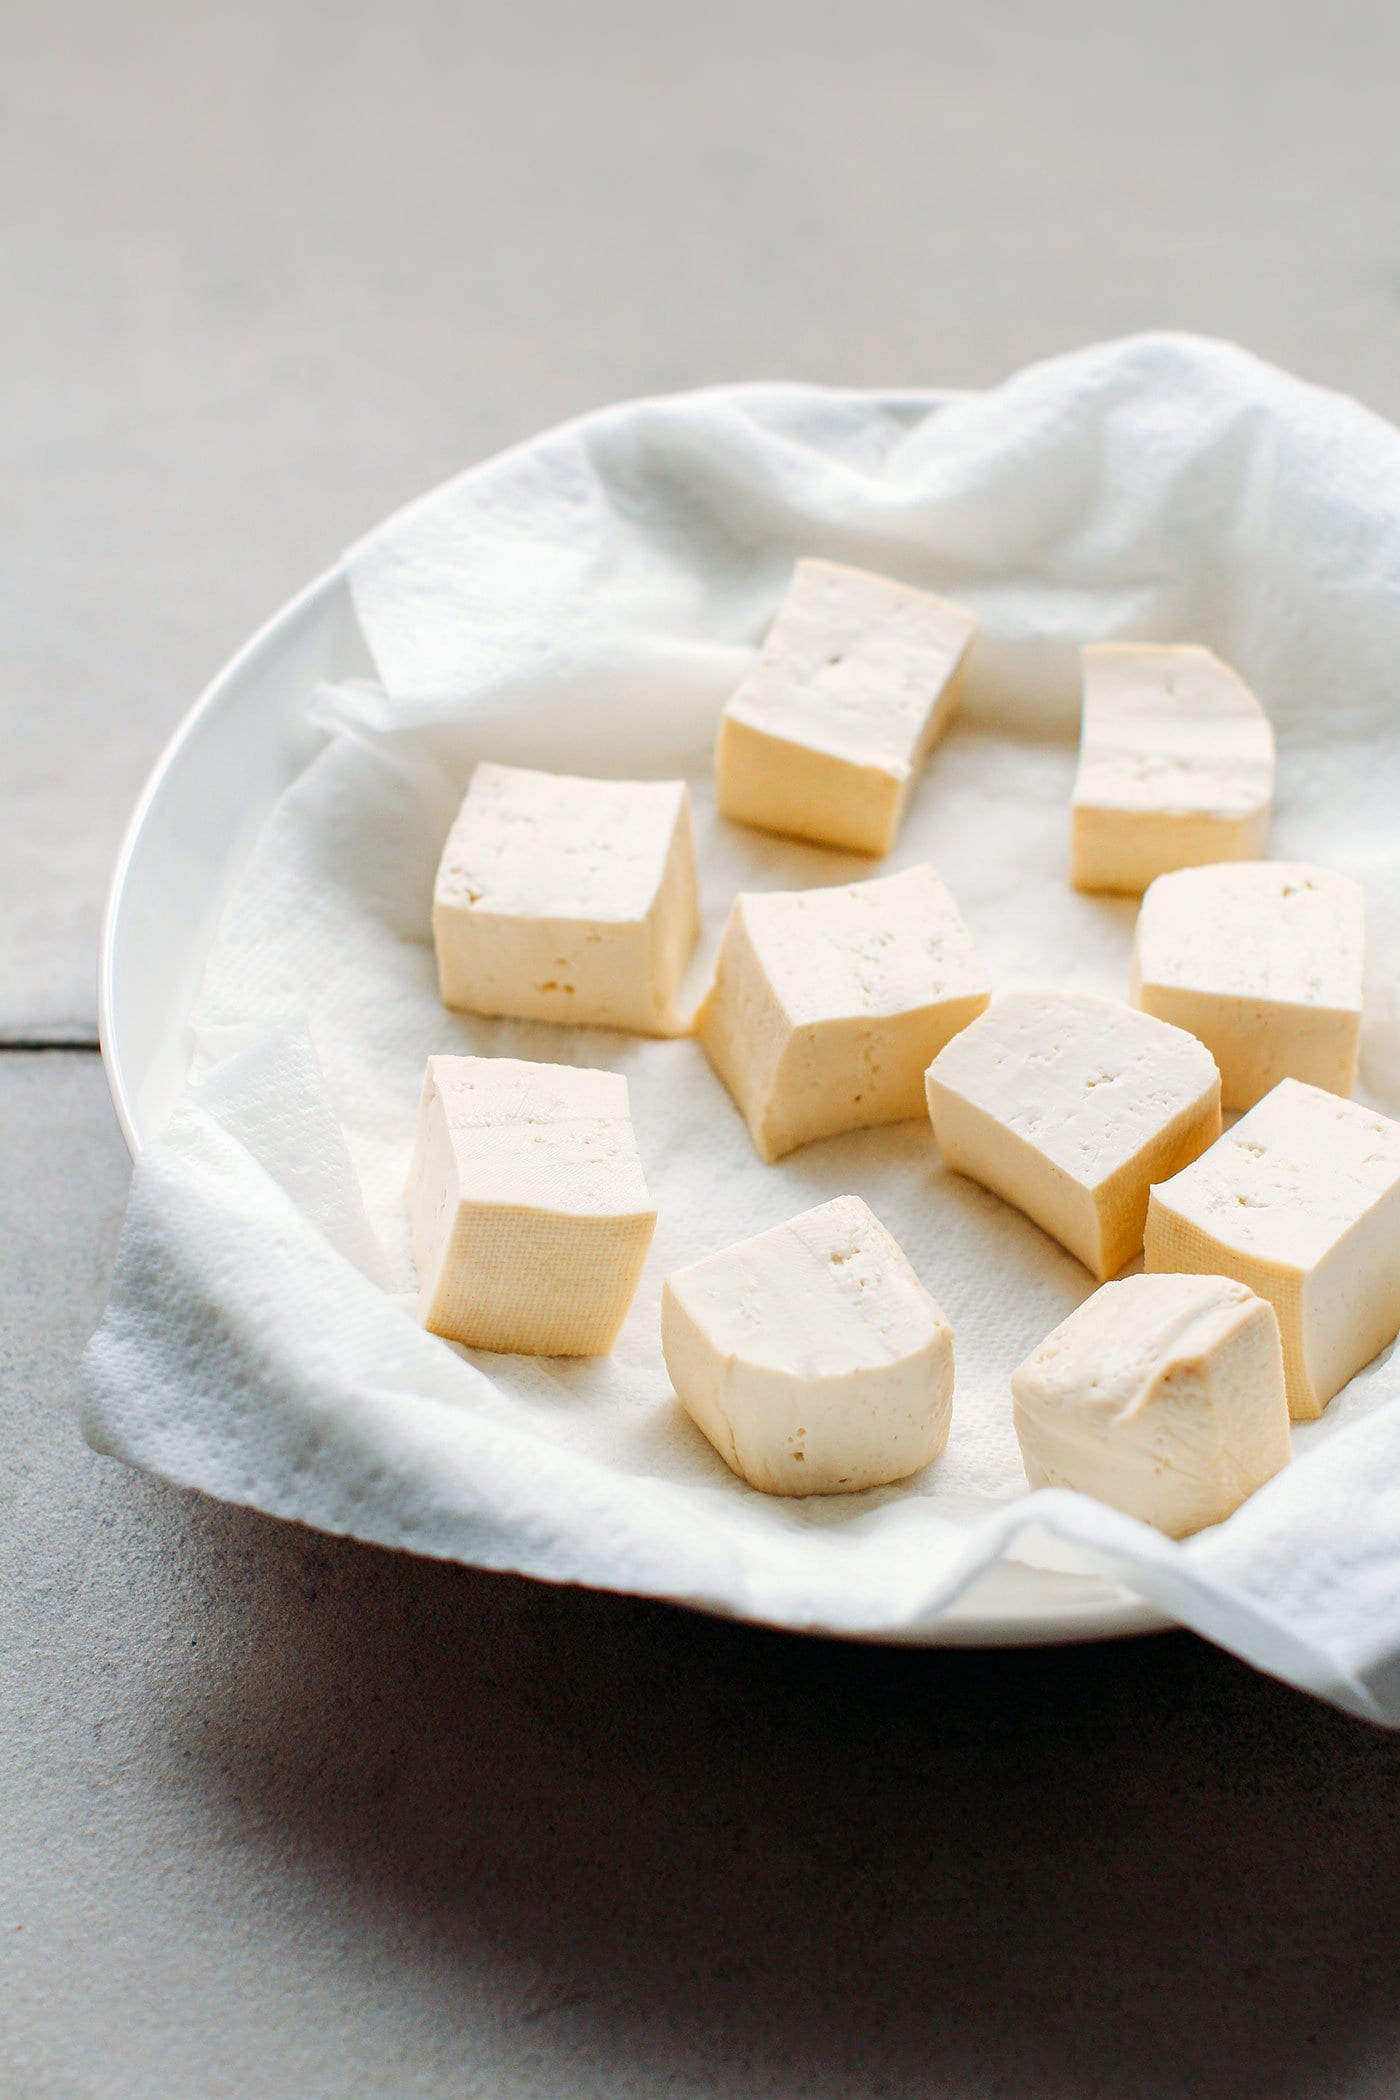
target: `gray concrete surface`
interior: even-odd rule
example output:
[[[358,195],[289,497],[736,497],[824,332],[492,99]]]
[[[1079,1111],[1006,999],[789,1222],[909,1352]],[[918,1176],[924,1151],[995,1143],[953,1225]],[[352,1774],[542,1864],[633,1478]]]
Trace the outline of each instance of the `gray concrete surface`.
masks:
[[[99,1311],[127,1173],[93,1054],[10,1048],[0,1065],[0,2093],[42,2100],[201,2100],[204,2095],[932,2095],[934,2100],[1392,2100],[1400,2081],[1400,1742],[1339,1718],[1178,1635],[1101,1650],[987,1657],[885,1654],[786,1640],[646,1606],[436,1568],[315,1538],[153,1486],[87,1454],[72,1423],[71,1367]],[[1393,107],[1400,25],[1393,5],[883,0],[605,0],[132,2],[13,0],[0,14],[0,477],[11,527],[0,567],[0,1039],[91,1044],[95,924],[104,874],[139,778],[196,689],[253,624],[388,506],[472,457],[597,400],[729,376],[978,383],[1089,337],[1160,323],[1219,332],[1400,414],[1400,223]]]

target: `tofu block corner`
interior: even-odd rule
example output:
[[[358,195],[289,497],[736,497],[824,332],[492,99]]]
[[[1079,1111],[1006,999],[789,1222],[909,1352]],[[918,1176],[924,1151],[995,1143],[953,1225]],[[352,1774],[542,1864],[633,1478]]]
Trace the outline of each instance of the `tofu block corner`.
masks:
[[[626,1078],[604,1071],[510,1059],[439,1055],[428,1059],[407,1191],[422,1324],[446,1338],[487,1351],[585,1357],[609,1352],[631,1305],[656,1224],[631,1125]]]
[[[721,814],[752,826],[874,856],[888,852],[897,834],[914,778],[954,712],[978,622],[971,613],[927,591],[836,562],[801,559],[755,663],[722,712],[716,747],[716,793]]]

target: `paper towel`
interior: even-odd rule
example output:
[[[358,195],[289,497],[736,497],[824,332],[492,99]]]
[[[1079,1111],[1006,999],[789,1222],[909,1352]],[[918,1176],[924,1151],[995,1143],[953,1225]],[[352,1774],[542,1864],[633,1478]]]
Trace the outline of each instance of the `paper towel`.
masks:
[[[1097,347],[1032,368],[993,392],[956,398],[776,386],[724,388],[606,409],[464,474],[390,520],[346,557],[356,611],[381,682],[322,689],[307,702],[327,741],[275,810],[227,905],[192,1019],[198,1084],[138,1165],[107,1315],[84,1360],[83,1423],[93,1445],[168,1478],[324,1528],[473,1563],[675,1598],[781,1624],[914,1639],[1029,1526],[1075,1544],[1165,1611],[1261,1666],[1372,1718],[1400,1724],[1400,1415],[1397,1367],[1382,1357],[1295,1439],[1295,1463],[1223,1526],[1178,1546],[1081,1496],[1026,1492],[1010,1419],[1009,1371],[1093,1287],[1084,1270],[1015,1211],[944,1170],[922,1122],[828,1140],[765,1168],[696,1044],[447,1015],[437,1001],[428,916],[436,857],[473,762],[483,757],[588,773],[691,778],[706,924],[691,984],[698,987],[735,889],[828,883],[875,871],[871,863],[745,831],[715,817],[709,778],[714,726],[802,553],[854,561],[966,602],[983,620],[963,713],[928,765],[888,870],[930,858],[952,887],[999,988],[1036,980],[1125,996],[1134,905],[1076,895],[1065,882],[1080,640],[1123,637],[1208,643],[1260,693],[1279,731],[1276,851],[1344,868],[1367,887],[1371,949],[1360,1091],[1400,1113],[1400,434],[1353,403],[1306,386],[1225,345],[1162,335]],[[954,1427],[945,1457],[907,1485],[851,1498],[773,1501],[738,1483],[677,1407],[660,1360],[657,1301],[666,1271],[848,1189],[861,1193],[898,1238],[957,1329]],[[659,1224],[642,1288],[612,1357],[573,1364],[462,1352],[415,1326],[402,1187],[425,1057],[450,1049],[600,1064],[624,1072]]]

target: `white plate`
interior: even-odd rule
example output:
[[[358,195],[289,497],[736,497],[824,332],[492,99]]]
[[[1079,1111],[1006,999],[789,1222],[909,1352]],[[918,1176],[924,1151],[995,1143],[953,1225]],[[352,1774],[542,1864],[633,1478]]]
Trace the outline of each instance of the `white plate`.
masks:
[[[182,1091],[191,1051],[187,1018],[219,912],[271,807],[317,746],[318,736],[305,725],[304,706],[315,683],[368,673],[372,669],[354,618],[344,571],[338,565],[314,582],[253,636],[200,697],[159,759],[128,826],[109,893],[101,948],[99,1010],[102,1051],[118,1120],[132,1155],[159,1132]],[[1063,1548],[1048,1542],[1042,1558],[1029,1549],[993,1568],[940,1620],[913,1637],[924,1645],[1015,1646],[1101,1639],[1162,1629],[1170,1620]]]

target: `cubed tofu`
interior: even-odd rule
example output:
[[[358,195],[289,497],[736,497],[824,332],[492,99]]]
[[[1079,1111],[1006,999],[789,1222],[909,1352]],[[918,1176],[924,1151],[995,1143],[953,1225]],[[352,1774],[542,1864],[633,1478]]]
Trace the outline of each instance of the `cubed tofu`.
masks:
[[[735,1473],[763,1492],[786,1495],[854,1492],[904,1478],[936,1459],[948,1439],[953,1393],[953,1331],[895,1241],[859,1197],[847,1194],[685,1268],[664,1282],[661,1341],[669,1374],[685,1409]]]
[[[1289,1461],[1290,1424],[1278,1323],[1272,1306],[1239,1283],[1212,1275],[1137,1275],[1103,1285],[1048,1336],[1011,1377],[1015,1428],[1031,1487],[1065,1487],[1086,1493],[1177,1538],[1222,1521]]]
[[[978,622],[971,613],[935,595],[868,572],[823,560],[799,560],[791,584],[758,657],[722,714],[716,752],[717,801],[722,814],[753,826],[871,855],[884,855],[894,842],[914,779],[953,712]]]
[[[1284,1079],[1193,1164],[1153,1188],[1144,1248],[1149,1271],[1221,1274],[1241,1282],[1273,1304],[1280,1324],[1290,1410],[1295,1419],[1316,1419],[1339,1389],[1400,1332],[1400,1122],[1300,1080]]]
[[[1210,1054],[1186,1032],[1114,1002],[1083,994],[1029,988],[1001,996],[935,1058],[927,1074],[928,1107],[945,1163],[1018,1206],[1103,1281],[1141,1250],[1150,1185],[1193,1160],[1221,1133],[1220,1078]]]
[[[590,1024],[653,1036],[679,1032],[676,992],[698,932],[698,896],[688,789],[683,782],[596,780],[486,763],[478,765],[441,857],[434,894],[433,925],[441,998],[451,1008],[564,1024]]]
[[[439,1055],[429,1058],[407,1191],[423,1325],[449,1339],[490,1351],[582,1357],[610,1351],[634,1296],[656,1223],[631,1125],[626,1078],[604,1071],[509,1059]]]
[[[1342,1094],[1350,1094],[1355,1080],[1362,1009],[1364,899],[1360,886],[1346,876],[1305,862],[1226,862],[1165,874],[1152,883],[1144,896],[1135,936],[1130,997],[1134,1005],[1193,1033],[1207,1046],[1220,1069],[1224,1108],[1249,1109],[1285,1077],[1294,1077]]]
[[[932,868],[922,864],[899,874],[835,888],[739,895],[718,953],[716,976],[696,1022],[702,1045],[747,1121],[756,1149],[767,1162],[814,1138],[923,1114],[925,1067],[940,1048],[988,1005],[987,975],[947,888]]]
[[[1139,894],[1161,873],[1198,864],[1260,857],[1266,851],[1273,798],[1275,757],[1272,727],[1259,701],[1239,677],[1208,649],[1193,645],[1104,644],[1084,647],[1081,746],[1072,802],[1071,881],[1078,889]]]

